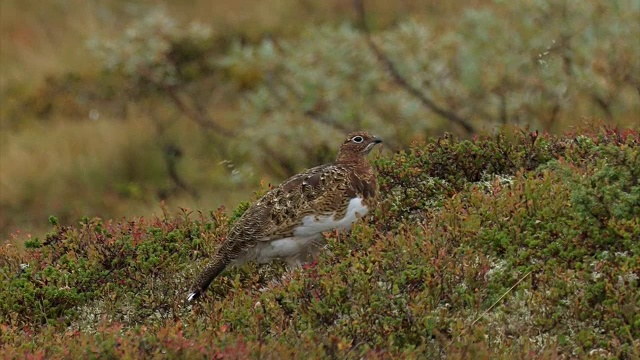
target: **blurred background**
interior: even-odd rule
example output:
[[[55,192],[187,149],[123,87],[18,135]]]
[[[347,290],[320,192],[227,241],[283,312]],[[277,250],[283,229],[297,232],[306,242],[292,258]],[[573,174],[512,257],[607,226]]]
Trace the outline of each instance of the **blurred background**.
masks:
[[[381,1],[307,0],[124,1],[68,0],[32,1],[2,0],[0,13],[0,240],[43,234],[49,227],[47,217],[55,214],[62,224],[75,224],[82,216],[114,218],[160,214],[162,202],[171,213],[182,207],[206,212],[223,204],[231,208],[268,182],[276,183],[302,169],[332,160],[346,131],[368,129],[386,139],[386,150],[397,151],[413,141],[449,132],[466,138],[510,124],[555,133],[592,123],[640,127],[640,0],[532,0],[522,1],[478,0],[449,2],[426,0]]]

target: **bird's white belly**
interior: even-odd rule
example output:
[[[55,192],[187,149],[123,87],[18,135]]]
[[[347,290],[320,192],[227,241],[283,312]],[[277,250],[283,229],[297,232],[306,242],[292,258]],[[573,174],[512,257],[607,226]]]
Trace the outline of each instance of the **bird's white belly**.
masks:
[[[285,259],[296,258],[310,251],[318,250],[324,245],[321,236],[303,238],[293,237],[261,242],[255,247],[255,261],[259,263],[267,263],[275,259]]]
[[[334,213],[330,216],[324,216],[310,215],[303,218],[302,224],[295,228],[292,237],[270,240],[263,239],[256,244],[256,246],[249,249],[234,261],[235,265],[240,265],[248,261],[255,261],[258,263],[267,263],[275,259],[282,259],[291,265],[298,265],[306,261],[325,246],[326,242],[322,236],[322,232],[328,231],[334,229],[342,230],[350,228],[353,223],[359,218],[367,214],[369,210],[364,205],[361,198],[354,198],[349,202],[347,210],[343,218],[336,220]]]
[[[304,237],[315,236],[323,232],[335,229],[341,230],[350,228],[355,221],[368,213],[368,209],[362,202],[363,198],[354,198],[350,200],[345,216],[341,219],[335,219],[335,214],[328,216],[309,215],[303,218],[301,225],[294,229],[294,235],[297,237]]]

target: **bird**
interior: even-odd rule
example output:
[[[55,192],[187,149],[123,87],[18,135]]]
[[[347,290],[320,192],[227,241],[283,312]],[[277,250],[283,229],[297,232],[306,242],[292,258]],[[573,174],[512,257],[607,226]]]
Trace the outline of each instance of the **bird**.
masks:
[[[298,267],[312,260],[326,244],[322,233],[331,230],[348,230],[355,221],[369,213],[376,205],[377,186],[376,175],[366,156],[377,144],[382,143],[381,139],[365,131],[358,131],[348,135],[340,147],[334,162],[314,167],[291,177],[276,187],[272,188],[247,209],[231,228],[226,238],[218,248],[215,254],[196,279],[187,296],[187,303],[192,303],[204,293],[212,281],[229,265],[239,266],[247,262],[252,261],[262,264],[278,259],[282,260],[290,267]]]

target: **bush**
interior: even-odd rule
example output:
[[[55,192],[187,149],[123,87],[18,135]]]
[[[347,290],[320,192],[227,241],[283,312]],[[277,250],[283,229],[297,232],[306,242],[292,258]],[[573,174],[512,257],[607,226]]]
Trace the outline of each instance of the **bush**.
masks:
[[[366,41],[365,34],[350,24],[309,26],[295,38],[266,37],[256,44],[237,39],[223,50],[215,48],[216,39],[208,27],[197,23],[181,24],[165,12],[156,9],[125,28],[117,38],[92,38],[90,49],[99,55],[104,69],[122,76],[129,90],[143,97],[165,96],[180,112],[206,129],[225,135],[224,143],[233,138],[237,151],[251,155],[255,163],[281,178],[293,170],[331,159],[327,146],[339,133],[362,128],[376,129],[392,148],[398,148],[416,138],[449,132],[471,135],[474,131],[506,124],[529,125],[535,129],[553,131],[581,121],[580,117],[600,116],[614,124],[635,122],[640,65],[635,55],[640,49],[635,42],[624,41],[640,31],[636,20],[640,10],[620,0],[605,4],[570,1],[558,5],[539,0],[523,3],[496,2],[491,6],[464,8],[459,21],[443,32],[422,21],[405,19],[392,28],[371,34],[385,59],[379,59]],[[206,111],[213,85],[222,87],[235,85],[234,93],[244,98],[236,118],[224,120]],[[283,142],[296,149],[285,156],[278,154]],[[406,85],[390,74],[391,65]],[[452,117],[460,118],[469,127],[461,127]]]
[[[317,147],[317,142],[326,143],[346,129],[370,128],[395,145],[409,142],[412,138],[444,132],[465,133],[449,118],[435,114],[408,87],[412,87],[441,108],[460,117],[475,129],[491,129],[500,124],[528,125],[535,129],[553,131],[579,121],[580,116],[601,116],[610,122],[635,123],[638,111],[637,88],[640,83],[640,62],[635,54],[640,53],[640,44],[624,40],[640,33],[639,8],[621,0],[607,3],[570,1],[552,4],[547,1],[510,2],[496,1],[494,5],[480,8],[466,7],[448,30],[439,33],[426,23],[415,20],[400,21],[396,27],[372,34],[373,40],[386,58],[409,85],[402,84],[390,75],[388,63],[380,61],[368,45],[364,34],[352,25],[311,27],[296,39],[266,39],[259,45],[235,45],[219,63],[240,88],[247,88],[244,122],[247,136],[274,149],[285,139],[303,149]],[[304,151],[288,155],[293,161],[302,162],[308,155]],[[265,152],[254,152],[258,162],[270,156]]]
[[[0,313],[3,350],[8,357],[41,356],[60,359],[72,354],[149,357],[280,357],[365,357],[542,358],[602,356],[608,358],[632,358],[638,355],[640,324],[637,309],[640,270],[638,161],[640,154],[640,134],[637,129],[624,130],[605,128],[577,135],[555,136],[510,130],[466,141],[447,136],[416,144],[390,158],[376,159],[382,193],[378,210],[348,234],[328,234],[330,252],[298,271],[285,271],[280,264],[227,270],[214,284],[205,298],[191,308],[182,302],[196,271],[205,263],[231,223],[247,208],[245,202],[228,218],[222,208],[209,214],[192,214],[185,210],[176,216],[108,222],[85,218],[79,226],[63,227],[52,217],[53,231],[44,240],[34,239],[23,257],[11,246],[3,246],[0,255]]]

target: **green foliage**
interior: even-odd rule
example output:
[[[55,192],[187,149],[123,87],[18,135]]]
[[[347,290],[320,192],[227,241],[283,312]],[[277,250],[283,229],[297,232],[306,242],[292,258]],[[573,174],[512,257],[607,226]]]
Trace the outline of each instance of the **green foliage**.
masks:
[[[380,158],[376,161],[377,169],[381,176],[380,188],[383,193],[394,194],[389,205],[394,216],[405,218],[422,209],[432,207],[444,196],[448,197],[461,190],[470,182],[480,182],[494,175],[504,176],[504,181],[509,182],[508,177],[513,175],[520,169],[531,170],[557,156],[562,154],[564,145],[557,143],[549,144],[549,139],[539,137],[538,132],[527,133],[523,131],[505,133],[495,136],[487,136],[477,137],[472,140],[459,140],[449,135],[428,142],[420,146],[413,146],[408,150],[397,152],[392,158]]]
[[[640,154],[634,146],[626,146],[622,148],[610,146],[599,146],[597,149],[599,158],[580,176],[573,176],[574,185],[572,189],[571,200],[581,221],[589,226],[589,236],[599,240],[598,245],[604,248],[609,248],[613,250],[619,247],[626,248],[633,245],[639,237],[638,233],[628,232],[628,226],[640,217]]]
[[[56,216],[51,215],[53,216],[49,216],[48,221],[49,219],[49,223],[53,226],[55,226],[59,225],[59,221]]]
[[[425,106],[425,98],[477,128],[493,130],[497,124],[528,124],[531,129],[559,131],[597,116],[612,124],[629,124],[638,121],[639,42],[629,41],[640,33],[640,9],[635,0],[550,2],[546,0],[515,2],[483,0],[472,5],[410,1],[402,6],[379,1],[367,2],[373,41],[389,63],[376,57],[344,2],[305,1],[293,7],[274,0],[250,8],[249,13],[260,13],[259,20],[225,20],[225,16],[245,19],[246,7],[236,1],[231,7],[199,1],[189,5],[167,4],[168,11],[145,4],[109,3],[93,6],[75,0],[80,6],[55,4],[25,8],[41,14],[42,19],[18,22],[21,16],[8,16],[18,26],[3,38],[27,41],[34,34],[50,45],[49,31],[23,25],[55,22],[54,12],[73,24],[74,34],[94,30],[84,42],[68,38],[65,45],[27,56],[31,63],[43,61],[42,72],[52,75],[28,85],[18,79],[1,87],[0,127],[8,130],[1,150],[3,165],[0,231],[6,235],[18,227],[36,228],[52,212],[67,224],[84,214],[112,217],[122,214],[151,214],[158,199],[176,202],[169,205],[203,207],[196,198],[228,202],[230,191],[254,186],[260,176],[280,180],[300,170],[334,159],[336,140],[349,130],[368,128],[382,137],[393,152],[414,141],[448,132],[459,134],[465,130]],[[57,72],[44,65],[51,51],[65,55]],[[430,196],[451,185],[435,177],[432,184],[423,185]],[[25,56],[22,47],[3,52],[17,58]],[[389,62],[405,82],[391,76]],[[76,160],[89,152],[90,165]],[[81,139],[94,139],[91,151]],[[210,23],[182,21],[191,18],[202,19]],[[198,14],[203,6],[213,14]],[[244,16],[228,15],[241,9]],[[31,145],[41,152],[24,150]]]
[[[232,224],[242,216],[246,210],[250,207],[251,203],[251,202],[247,201],[243,201],[234,209],[232,214],[230,217],[229,222],[230,226]]]
[[[315,263],[294,271],[285,271],[279,264],[230,270],[217,280],[202,301],[189,308],[183,302],[189,284],[234,220],[246,210],[245,202],[227,218],[222,208],[209,214],[192,214],[185,210],[178,216],[108,222],[86,218],[76,228],[57,225],[42,243],[37,238],[24,257],[8,244],[0,251],[0,311],[3,351],[9,357],[40,355],[50,358],[77,356],[145,357],[282,357],[413,358],[525,358],[530,357],[554,359],[565,353],[575,357],[635,358],[639,355],[640,321],[638,306],[640,287],[640,210],[638,181],[640,142],[638,129],[623,130],[606,128],[561,136],[506,130],[496,135],[461,141],[450,135],[414,145],[392,157],[376,159],[381,189],[381,203],[375,215],[346,234],[328,234],[329,250]]]
[[[98,55],[102,60],[105,70],[118,72],[135,82],[142,88],[149,85],[156,87],[174,86],[186,83],[202,77],[212,70],[207,60],[207,53],[212,49],[211,29],[205,25],[196,22],[186,25],[180,24],[161,8],[153,8],[140,18],[125,29],[121,37],[114,39],[90,39],[88,45],[91,51]]]
[[[68,324],[79,317],[99,317],[92,306],[88,306],[87,302],[98,302],[97,297],[110,302],[109,307],[113,315],[125,317],[134,323],[150,316],[164,316],[171,311],[164,300],[175,293],[170,284],[175,285],[181,280],[179,264],[185,264],[208,253],[209,249],[203,246],[203,241],[217,234],[207,223],[219,223],[224,221],[223,213],[219,211],[211,214],[210,220],[201,214],[198,220],[189,219],[186,214],[180,219],[133,220],[128,222],[103,224],[101,220],[84,218],[78,228],[56,226],[41,244],[37,238],[29,243],[31,261],[27,268],[20,271],[14,268],[3,268],[3,290],[5,294],[0,312],[3,322],[10,320],[16,324]],[[128,314],[128,309],[118,307],[123,297],[139,307],[136,315]],[[130,299],[134,293],[136,298]]]
[[[561,129],[564,123],[576,121],[576,117],[597,115],[612,121],[626,120],[635,122],[638,111],[637,87],[640,82],[640,62],[635,54],[640,53],[640,44],[624,40],[640,35],[640,8],[626,0],[605,3],[572,1],[556,2],[541,1],[511,2],[496,1],[495,7],[466,7],[445,32],[435,32],[428,23],[415,20],[400,21],[396,27],[373,34],[373,40],[405,79],[435,104],[456,114],[478,128],[491,128],[498,124],[526,124],[538,129],[550,130]],[[308,141],[327,143],[341,130],[363,128],[375,129],[382,137],[397,143],[405,143],[416,135],[461,130],[448,120],[432,113],[411,93],[389,75],[388,67],[379,61],[369,47],[362,32],[347,23],[342,26],[311,27],[295,39],[266,39],[258,45],[235,45],[218,63],[241,88],[248,88],[244,120],[246,136],[276,149],[285,137],[305,150]],[[307,155],[305,151],[288,155],[297,162],[302,162]],[[268,153],[254,152],[260,162],[269,157]]]

